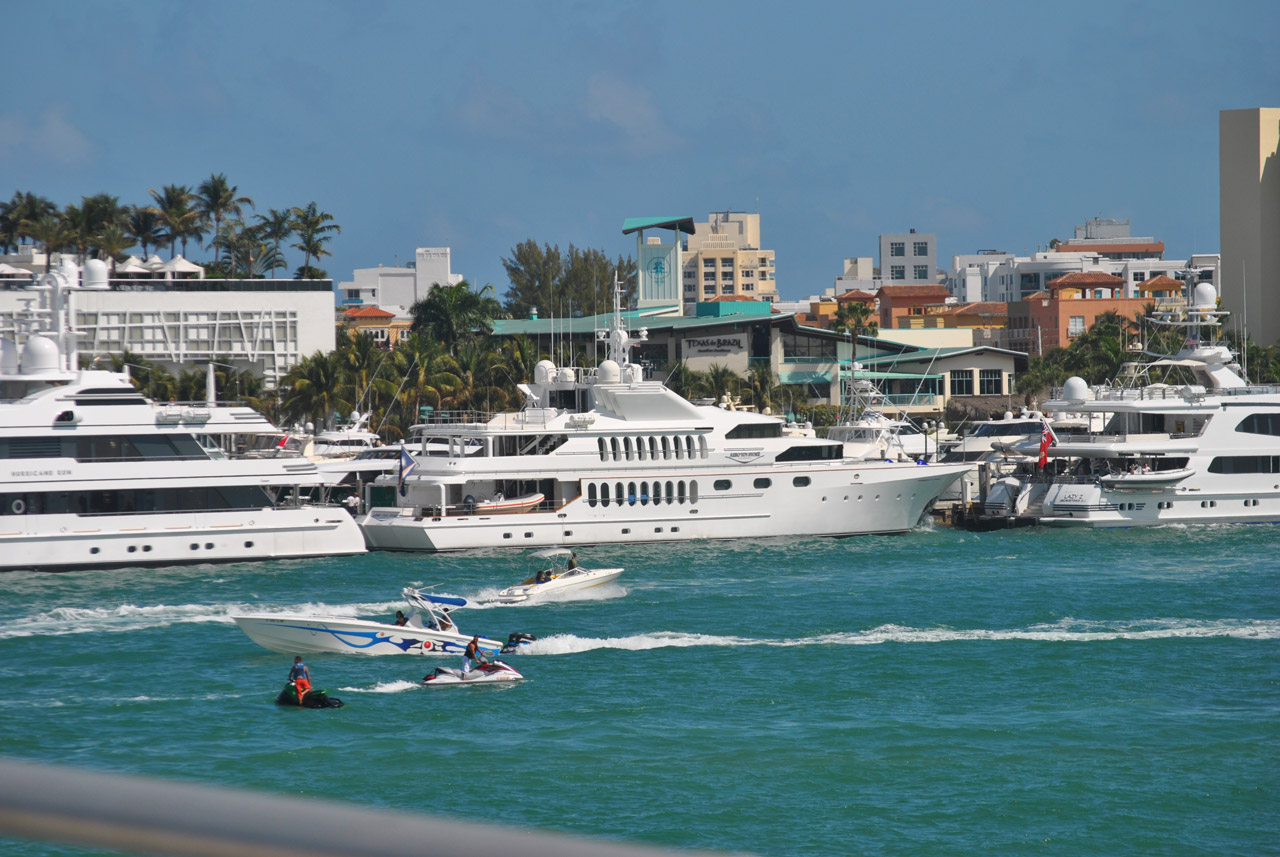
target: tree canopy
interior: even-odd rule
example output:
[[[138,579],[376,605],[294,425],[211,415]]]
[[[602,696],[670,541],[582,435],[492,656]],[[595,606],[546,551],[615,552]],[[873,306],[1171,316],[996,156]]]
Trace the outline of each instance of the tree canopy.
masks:
[[[514,318],[527,318],[536,307],[541,317],[567,318],[577,314],[592,315],[610,311],[613,305],[613,287],[615,271],[624,288],[624,305],[631,306],[636,296],[636,264],[630,257],[611,260],[604,252],[593,249],[580,249],[571,244],[567,252],[562,252],[558,245],[538,244],[530,238],[513,248],[511,257],[501,260],[510,282],[503,308]]]

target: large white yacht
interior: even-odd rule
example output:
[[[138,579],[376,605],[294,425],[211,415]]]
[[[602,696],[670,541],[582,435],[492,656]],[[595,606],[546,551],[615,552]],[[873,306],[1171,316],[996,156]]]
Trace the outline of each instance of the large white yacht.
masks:
[[[1141,364],[1126,364],[1118,383],[1091,388],[1078,376],[1067,380],[1060,399],[1044,403],[1045,410],[1111,415],[1101,431],[1077,434],[1057,432],[1054,444],[1046,450],[1046,468],[995,481],[983,507],[988,520],[1009,519],[1057,526],[1118,527],[1178,523],[1280,522],[1280,387],[1249,385],[1227,346],[1213,340],[1225,312],[1216,309],[1216,291],[1210,283],[1196,284],[1185,317],[1170,312],[1156,317],[1155,323],[1178,331],[1184,345],[1176,354]]]
[[[0,570],[62,570],[257,560],[364,553],[365,547],[355,520],[341,507],[308,502],[307,497],[326,488],[326,481],[314,462],[301,458],[263,459],[228,455],[218,443],[247,435],[276,432],[270,422],[249,408],[208,404],[156,404],[143,397],[125,373],[76,368],[75,333],[68,324],[74,268],[42,275],[32,296],[42,307],[25,320],[25,341],[20,351],[15,337],[0,338],[0,460],[4,461],[0,491]]]
[[[583,373],[542,361],[536,366],[534,382],[520,387],[527,400],[522,411],[486,419],[416,425],[400,475],[379,478],[370,492],[370,510],[360,521],[368,546],[375,549],[437,551],[495,547],[517,548],[783,536],[839,536],[907,531],[917,524],[939,495],[967,466],[921,465],[914,462],[863,461],[845,457],[844,443],[788,435],[780,418],[690,402],[656,381],[644,380],[642,367],[630,361],[630,348],[645,339],[628,335],[615,297],[613,328],[605,334],[608,356],[596,369]]]

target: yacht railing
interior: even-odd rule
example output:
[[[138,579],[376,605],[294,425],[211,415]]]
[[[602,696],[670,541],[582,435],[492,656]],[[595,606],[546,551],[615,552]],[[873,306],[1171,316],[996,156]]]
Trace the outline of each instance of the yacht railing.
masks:
[[[323,800],[272,795],[242,790],[0,759],[0,835],[130,853],[189,857],[297,857],[300,853],[334,857],[486,857],[515,853],[524,857],[691,857],[709,852],[676,851],[537,830],[451,820]]]

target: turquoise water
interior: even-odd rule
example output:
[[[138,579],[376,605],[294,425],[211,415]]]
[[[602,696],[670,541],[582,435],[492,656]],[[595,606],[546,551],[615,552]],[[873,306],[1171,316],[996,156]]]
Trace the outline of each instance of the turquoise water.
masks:
[[[526,565],[515,553],[454,556],[373,554],[356,558],[171,569],[0,577],[0,754],[15,757],[665,845],[784,855],[1106,854],[1119,855],[1277,854],[1280,846],[1280,528],[1230,527],[1090,532],[1023,530],[976,535],[942,528],[896,536],[584,550],[584,565],[625,565],[625,575],[589,600],[539,605],[485,606],[496,590],[524,578]],[[528,680],[506,687],[432,689],[415,685],[436,658],[315,655],[308,659],[315,684],[347,702],[341,710],[303,711],[273,705],[292,658],[259,649],[226,618],[231,611],[269,607],[391,616],[407,584],[431,584],[479,603],[456,615],[463,630],[495,636],[525,630],[541,638],[528,651],[507,658]],[[0,839],[0,853],[80,855],[85,851]]]

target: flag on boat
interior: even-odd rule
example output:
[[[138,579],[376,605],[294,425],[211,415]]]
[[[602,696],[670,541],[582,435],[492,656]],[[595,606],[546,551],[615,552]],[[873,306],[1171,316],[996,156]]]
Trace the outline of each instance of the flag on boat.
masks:
[[[1042,425],[1042,433],[1039,450],[1038,468],[1042,470],[1047,466],[1047,450],[1054,442],[1054,437],[1047,423]]]
[[[400,461],[398,485],[400,495],[405,496],[406,492],[405,481],[407,478],[417,466],[416,462],[406,449],[402,447]]]
[[[279,440],[277,444],[277,449],[282,449],[286,446],[288,439],[288,435],[283,435]]]

